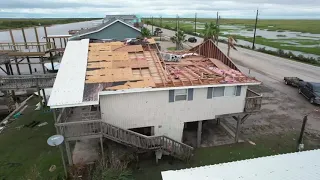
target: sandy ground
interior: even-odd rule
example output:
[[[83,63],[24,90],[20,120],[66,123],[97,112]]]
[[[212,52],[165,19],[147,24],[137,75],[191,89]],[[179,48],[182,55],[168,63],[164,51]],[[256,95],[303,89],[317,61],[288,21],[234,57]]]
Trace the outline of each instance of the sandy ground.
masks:
[[[306,130],[307,133],[320,137],[320,113],[310,113],[316,109],[320,109],[320,107],[315,105],[311,105],[308,100],[298,93],[298,89],[290,86],[286,86],[283,82],[283,77],[288,76],[297,76],[307,81],[320,82],[320,67],[313,66],[277,57],[249,50],[240,48],[236,51],[231,51],[231,57],[234,62],[243,73],[255,77],[262,82],[262,85],[258,87],[251,87],[255,90],[263,94],[263,102],[261,111],[250,116],[241,127],[241,134],[243,138],[248,138],[262,134],[270,134],[281,133],[291,131],[299,131],[301,127],[304,115],[309,114]],[[208,142],[201,146],[204,146],[211,143],[214,137],[213,135],[211,140],[204,140],[207,136],[211,136],[213,131],[214,126],[212,126],[212,131],[203,132],[207,135],[202,136],[203,142]],[[175,45],[170,42],[161,42],[162,50]],[[226,123],[230,125],[234,128],[236,124],[236,121],[232,119],[226,119]],[[219,46],[224,52],[226,49],[226,45],[219,42]],[[188,43],[194,46],[203,41],[200,37],[197,43],[194,44]],[[191,133],[189,131],[189,136],[196,138],[195,132]],[[168,30],[163,30],[164,33],[172,34],[172,31]],[[226,136],[225,140],[228,141],[230,137]],[[188,141],[195,141],[194,139]],[[191,142],[192,144],[196,142]]]

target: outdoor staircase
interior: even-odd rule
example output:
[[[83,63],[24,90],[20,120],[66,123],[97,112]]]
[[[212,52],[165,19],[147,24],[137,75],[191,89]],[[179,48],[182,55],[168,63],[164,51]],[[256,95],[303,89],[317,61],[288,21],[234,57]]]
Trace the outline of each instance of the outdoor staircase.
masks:
[[[133,147],[144,150],[156,151],[160,151],[165,154],[170,155],[179,159],[183,160],[187,160],[191,158],[193,154],[193,147],[189,146],[185,144],[174,140],[168,137],[164,136],[147,136],[137,133],[133,131],[121,128],[99,120],[74,122],[66,123],[60,123],[55,125],[60,129],[60,133],[68,140],[73,140],[80,139],[84,137],[96,137],[99,135],[103,137],[116,142],[124,145]]]
[[[174,140],[168,137],[164,136],[147,136],[137,133],[133,131],[120,128],[107,123],[102,122],[102,129],[103,135],[104,137],[119,143],[126,145],[133,146],[137,148],[149,150],[160,150],[172,156],[182,160],[187,160],[191,158],[193,152],[193,148],[192,147],[180,142]]]

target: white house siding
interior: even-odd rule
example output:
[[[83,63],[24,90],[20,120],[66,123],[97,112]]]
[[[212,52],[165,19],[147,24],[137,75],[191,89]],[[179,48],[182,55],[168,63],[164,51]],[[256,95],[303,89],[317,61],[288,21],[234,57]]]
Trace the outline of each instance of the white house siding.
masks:
[[[159,91],[108,95],[100,95],[100,103],[102,118],[105,122],[127,129],[132,128],[137,128],[141,127],[154,126],[155,135],[165,135],[181,142],[183,132],[184,122],[189,122],[202,120],[215,119],[216,115],[228,114],[233,113],[243,112],[245,101],[247,86],[243,86],[241,90],[241,96],[221,97],[213,97],[213,99],[207,99],[207,88],[194,89],[193,100],[191,101],[185,101],[169,102],[169,91]]]

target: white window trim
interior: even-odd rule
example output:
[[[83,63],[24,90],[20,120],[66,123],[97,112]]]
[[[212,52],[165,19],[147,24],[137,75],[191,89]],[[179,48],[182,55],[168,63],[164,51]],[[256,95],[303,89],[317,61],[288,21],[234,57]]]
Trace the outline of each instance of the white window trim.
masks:
[[[224,96],[227,97],[232,97],[236,96],[236,92],[237,86],[228,86],[230,87],[226,87],[229,88],[233,87],[231,88],[233,88],[233,94],[231,95],[226,96],[225,94],[226,94],[224,91]],[[226,89],[225,87],[225,92],[226,90]]]
[[[176,90],[174,90],[174,102],[183,101],[187,101],[188,99],[188,89],[184,89],[182,90],[186,90],[186,94],[176,94]],[[176,95],[186,95],[186,99],[184,100],[180,100],[176,101]]]
[[[213,87],[212,94],[212,99],[216,98],[231,97],[237,97],[241,96],[242,88],[242,86],[239,86],[240,90],[241,88],[240,95],[238,96],[236,95],[238,86],[226,86],[224,87],[223,96],[214,96],[214,92],[217,87]],[[226,89],[229,88],[232,87],[234,88],[234,91],[232,95],[228,95],[227,97],[226,93]]]
[[[222,88],[222,87],[216,87],[215,89],[215,86],[212,91],[212,100],[214,98],[218,98],[225,97],[225,87],[223,87],[224,88],[223,95],[221,96],[214,96],[214,92],[216,88]]]
[[[237,89],[240,88],[240,92],[239,96],[241,96],[242,90],[242,86],[235,86],[235,89],[234,96],[237,96]]]

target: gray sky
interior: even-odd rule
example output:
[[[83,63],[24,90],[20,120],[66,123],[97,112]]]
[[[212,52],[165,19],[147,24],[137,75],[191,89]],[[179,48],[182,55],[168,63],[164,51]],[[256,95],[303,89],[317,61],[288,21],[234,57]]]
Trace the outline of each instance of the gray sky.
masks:
[[[259,8],[260,12],[260,18],[292,18],[315,19],[320,19],[320,0],[220,0],[216,1],[208,0],[0,0],[0,17],[18,17],[16,18],[30,17],[102,17],[106,14],[138,14],[142,16],[153,16],[158,17],[161,15],[164,17],[175,17],[178,13],[180,17],[193,17],[195,12],[200,17],[215,17],[216,11],[219,11],[222,18],[255,18],[255,9]]]

